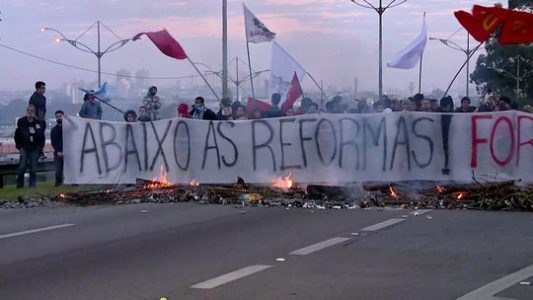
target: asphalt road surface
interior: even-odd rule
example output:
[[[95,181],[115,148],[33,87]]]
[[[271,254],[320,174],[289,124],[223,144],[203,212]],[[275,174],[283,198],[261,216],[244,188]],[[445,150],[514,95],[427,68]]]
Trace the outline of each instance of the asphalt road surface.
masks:
[[[429,211],[391,210],[320,210],[273,208],[246,208],[244,213],[233,206],[185,204],[46,208],[0,211],[0,299],[204,299],[533,299],[533,213],[524,213],[433,210]]]

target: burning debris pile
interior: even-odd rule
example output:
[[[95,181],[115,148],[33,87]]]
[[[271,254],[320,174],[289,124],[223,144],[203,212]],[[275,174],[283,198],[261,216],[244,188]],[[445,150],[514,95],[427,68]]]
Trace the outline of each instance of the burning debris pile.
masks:
[[[510,210],[533,211],[533,186],[521,187],[510,181],[497,183],[468,185],[461,184],[435,185],[431,183],[375,184],[344,186],[298,185],[290,174],[285,177],[277,179],[269,186],[247,184],[241,179],[233,185],[204,185],[195,180],[186,185],[174,185],[167,182],[144,181],[140,180],[136,186],[129,186],[119,189],[67,194],[60,194],[56,200],[77,205],[112,204],[191,202],[202,204],[219,204],[245,206],[279,206],[313,208],[319,209],[332,208],[340,209],[345,208],[393,207],[414,208],[479,209],[486,210]]]
[[[196,180],[191,180],[188,185],[176,185],[167,181],[167,177],[163,174],[151,181],[139,180],[136,185],[122,187],[111,190],[96,191],[77,193],[60,194],[56,200],[77,205],[116,204],[149,203],[196,202],[200,204],[227,204],[275,206],[279,203],[286,202],[302,201],[306,196],[305,191],[294,183],[291,174],[282,178],[276,179],[271,186],[252,185],[246,184],[240,177],[236,184],[228,185],[205,185]]]
[[[348,209],[378,207],[429,208],[533,211],[533,186],[519,186],[512,181],[494,183],[458,184],[436,184],[432,182],[401,182],[392,184],[374,183],[345,185],[341,186],[305,185],[298,183],[290,172],[287,176],[273,179],[270,186],[246,184],[240,177],[235,184],[225,185],[214,185],[202,184],[196,180],[191,180],[187,185],[176,185],[168,181],[166,173],[162,170],[160,175],[152,180],[138,180],[137,185],[124,185],[110,189],[72,193],[62,193],[51,199],[46,197],[45,202],[55,202],[58,206],[63,203],[77,205],[154,203],[193,202],[201,204],[214,204],[235,205],[239,207],[250,206],[273,206],[300,207],[312,209]],[[1,202],[0,207],[9,208],[43,206],[36,199]]]
[[[466,184],[451,184],[423,185],[411,183],[384,185],[371,185],[365,186],[366,190],[371,191],[370,202],[380,205],[398,205],[431,208],[496,210],[510,210],[533,211],[533,186],[519,186],[513,181],[507,181],[503,182]]]

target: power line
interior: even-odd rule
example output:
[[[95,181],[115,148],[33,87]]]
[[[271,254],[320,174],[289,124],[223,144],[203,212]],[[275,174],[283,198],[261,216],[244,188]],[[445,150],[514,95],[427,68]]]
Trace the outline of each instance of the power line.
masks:
[[[0,44],[0,46],[8,50],[24,55],[51,63],[59,65],[66,67],[88,72],[97,73],[99,71],[91,69],[77,66],[57,61],[36,55],[19,49],[8,46],[4,44]],[[180,79],[197,78],[201,75],[189,75],[170,77],[149,77],[143,76],[125,75],[114,73],[104,72],[100,73],[111,76],[118,76],[122,77],[143,79],[160,80],[171,80]]]

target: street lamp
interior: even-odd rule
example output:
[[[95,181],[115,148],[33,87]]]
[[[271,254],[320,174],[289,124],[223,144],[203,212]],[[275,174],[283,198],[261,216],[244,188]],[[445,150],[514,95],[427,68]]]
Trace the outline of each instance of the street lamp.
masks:
[[[101,58],[107,53],[117,50],[122,47],[132,39],[122,39],[119,37],[104,24],[98,21],[87,29],[77,38],[73,40],[66,37],[62,32],[58,30],[53,28],[45,27],[41,28],[42,32],[48,31],[52,31],[60,35],[62,38],[56,38],[56,42],[66,41],[67,42],[74,47],[84,52],[91,53],[97,57],[98,63],[98,87],[101,88]],[[95,25],[97,25],[97,49],[96,51],[87,45],[79,41],[79,40],[85,33],[91,29]],[[101,50],[100,25],[103,26],[117,37],[118,41],[110,45],[102,51]]]
[[[467,56],[466,61],[466,97],[470,96],[469,95],[469,80],[470,70],[469,66],[470,54],[474,51],[470,49],[470,35],[471,34],[467,33],[467,45],[466,49],[461,46],[458,44],[448,39],[446,39],[430,37],[429,40],[433,40],[438,41],[450,48],[462,52]]]
[[[514,79],[516,82],[516,90],[517,98],[521,97],[520,96],[520,81],[531,76],[533,76],[533,71],[529,71],[526,73],[521,75],[520,72],[520,61],[523,60],[527,63],[530,63],[518,54],[515,58],[512,58],[512,60],[516,60],[517,65],[516,68],[516,75],[515,75],[508,71],[500,68],[496,68],[488,66],[487,65],[487,69],[493,70],[507,77]]]
[[[383,6],[382,0],[379,0],[379,6],[374,5],[367,0],[349,0],[357,5],[365,8],[374,10],[378,13],[379,17],[379,77],[379,97],[381,98],[383,91],[383,82],[382,53],[383,46],[382,39],[382,27],[383,29],[382,23],[383,15],[387,9],[395,7],[400,5],[406,2],[408,0],[391,0],[387,5]],[[360,4],[358,1],[364,2]]]
[[[234,60],[236,64],[236,79],[234,79],[228,72],[227,76],[228,80],[235,84],[236,88],[236,99],[239,100],[239,88],[242,83],[252,79],[258,76],[262,73],[270,71],[270,69],[267,69],[254,72],[251,74],[247,75],[243,78],[239,80],[239,70],[238,66],[239,62],[239,58],[237,57],[231,61],[230,60],[230,65]],[[207,73],[215,75],[220,78],[223,78],[223,71],[215,71],[208,66],[207,64],[200,62],[194,62],[195,65],[199,65],[203,66],[209,70],[205,72]]]

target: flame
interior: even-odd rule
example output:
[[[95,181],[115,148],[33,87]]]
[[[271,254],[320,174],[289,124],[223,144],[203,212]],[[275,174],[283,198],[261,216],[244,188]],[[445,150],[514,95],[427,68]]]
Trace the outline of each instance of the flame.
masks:
[[[272,184],[273,186],[274,187],[286,190],[290,189],[293,187],[294,183],[293,179],[294,179],[291,172],[288,172],[290,173],[286,176],[281,178],[274,179]]]
[[[389,186],[389,195],[394,198],[396,198],[400,195],[398,193],[393,186]]]
[[[453,196],[458,200],[463,200],[461,199],[465,198],[466,194],[466,192],[455,192],[457,193],[453,193]]]
[[[144,189],[156,189],[172,187],[175,185],[173,183],[168,181],[167,173],[164,169],[162,165],[161,164],[159,176],[156,177],[151,180],[152,182],[148,183],[144,185]]]
[[[446,191],[446,187],[445,186],[437,185],[436,184],[436,189],[438,193],[444,193]]]
[[[200,184],[200,182],[198,180],[194,179],[192,179],[189,183],[190,186],[199,186]]]
[[[59,193],[58,197],[61,199],[62,199],[66,198],[66,194],[64,193]]]

